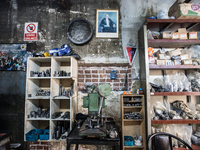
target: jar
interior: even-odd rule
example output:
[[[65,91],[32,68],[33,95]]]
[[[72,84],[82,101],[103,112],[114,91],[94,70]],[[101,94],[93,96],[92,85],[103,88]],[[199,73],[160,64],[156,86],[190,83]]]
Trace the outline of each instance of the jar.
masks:
[[[142,88],[139,88],[139,94],[143,94],[144,93]]]

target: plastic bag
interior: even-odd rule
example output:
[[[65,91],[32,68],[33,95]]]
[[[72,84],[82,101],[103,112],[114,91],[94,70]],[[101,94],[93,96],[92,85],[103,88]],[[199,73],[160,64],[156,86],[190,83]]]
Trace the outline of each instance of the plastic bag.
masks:
[[[148,28],[147,33],[147,39],[154,39],[152,35],[152,33]]]
[[[168,10],[166,9],[161,9],[163,10],[159,10],[157,14],[157,19],[169,19],[168,12]]]

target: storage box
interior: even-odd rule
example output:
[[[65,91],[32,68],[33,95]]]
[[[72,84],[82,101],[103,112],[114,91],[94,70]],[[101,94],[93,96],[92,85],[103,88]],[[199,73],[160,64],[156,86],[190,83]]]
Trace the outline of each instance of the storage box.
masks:
[[[192,65],[192,59],[184,59],[186,60],[182,60],[182,65]]]
[[[170,7],[168,14],[170,17],[173,16],[177,19],[200,19],[200,4],[187,4],[189,3],[185,4],[187,3],[180,4],[179,5],[178,0]]]
[[[165,65],[165,60],[156,60],[156,64],[159,65]]]
[[[124,146],[133,146],[134,145],[133,140],[134,139],[130,136],[124,136]]]
[[[171,34],[171,38],[174,39],[179,39],[179,33],[178,32],[174,32],[172,33]]]
[[[162,39],[171,39],[171,32],[163,32],[162,35]]]
[[[158,59],[163,60],[161,59],[166,59],[166,58],[165,54],[159,54],[159,55]]]
[[[197,32],[193,31],[194,32],[189,32],[188,35],[189,39],[197,39]]]
[[[40,135],[43,131],[43,129],[34,129],[30,130],[30,131],[26,133],[26,141],[37,141],[39,138],[39,133]]]
[[[167,55],[166,56],[166,60],[171,60],[171,56]]]
[[[181,52],[179,48],[176,49],[171,51],[168,51],[167,54],[169,54],[172,58],[172,56],[176,56],[181,55]]]
[[[174,65],[181,65],[181,60],[174,60]]]
[[[43,129],[43,133],[39,134],[39,139],[42,140],[49,140],[49,129],[45,129],[44,131]]]
[[[173,65],[174,64],[172,60],[166,60],[165,63],[165,65]]]
[[[189,59],[189,58],[188,54],[182,54],[180,55],[181,59],[181,60],[188,59]]]
[[[187,34],[186,28],[179,28],[178,31],[179,35],[179,39],[188,39]]]

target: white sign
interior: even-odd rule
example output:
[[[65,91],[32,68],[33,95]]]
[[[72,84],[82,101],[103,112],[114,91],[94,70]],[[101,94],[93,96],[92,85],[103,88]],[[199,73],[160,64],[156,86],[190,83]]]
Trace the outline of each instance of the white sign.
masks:
[[[37,41],[37,37],[38,23],[37,22],[34,22],[30,23],[25,23],[24,36],[24,41]]]

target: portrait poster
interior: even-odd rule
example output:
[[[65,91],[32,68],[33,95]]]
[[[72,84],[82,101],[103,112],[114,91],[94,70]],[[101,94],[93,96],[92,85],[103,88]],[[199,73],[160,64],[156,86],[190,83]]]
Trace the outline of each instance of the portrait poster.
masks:
[[[27,44],[0,44],[0,71],[17,71],[15,70],[21,71],[25,71],[24,57],[26,53]]]
[[[117,10],[103,9],[97,9],[96,12],[96,38],[119,38],[119,10],[115,9]]]

